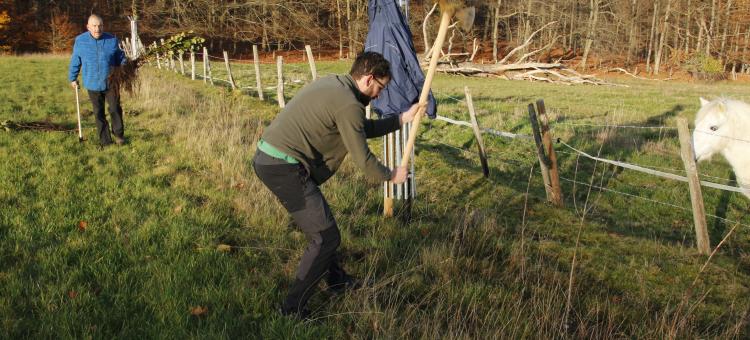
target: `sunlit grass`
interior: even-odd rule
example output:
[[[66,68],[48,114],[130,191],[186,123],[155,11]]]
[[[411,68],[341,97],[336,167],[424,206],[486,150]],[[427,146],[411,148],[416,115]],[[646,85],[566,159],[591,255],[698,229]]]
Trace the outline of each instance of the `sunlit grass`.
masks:
[[[278,112],[273,89],[264,103],[256,100],[254,90],[233,91],[154,68],[144,70],[138,95],[124,97],[127,146],[98,149],[93,118],[85,114],[84,133],[88,140],[79,144],[75,132],[0,132],[0,315],[3,337],[111,337],[416,338],[666,337],[672,330],[677,337],[747,337],[750,230],[740,227],[698,281],[684,311],[677,308],[705,260],[694,248],[691,212],[629,196],[593,190],[564,181],[565,209],[555,209],[545,203],[538,167],[530,142],[485,136],[490,153],[491,178],[483,179],[470,129],[435,121],[424,125],[417,147],[418,197],[411,224],[381,217],[382,191],[348,161],[324,188],[341,230],[346,268],[374,282],[364,290],[338,297],[321,292],[311,300],[314,322],[297,322],[275,314],[304,246],[304,236],[292,228],[287,214],[247,168],[260,132]],[[569,86],[441,76],[434,83],[441,115],[468,121],[462,87],[470,86],[481,125],[528,135],[526,105],[543,97],[552,116],[555,135],[588,152],[633,163],[680,169],[674,131],[615,130],[562,124],[672,126],[677,115],[691,118],[698,107],[697,96],[727,95],[748,101],[747,85],[625,81],[630,87]],[[0,120],[47,120],[75,128],[75,99],[66,79],[65,57],[0,58],[0,77],[7,86],[0,94]],[[557,145],[563,177],[688,208],[687,185],[594,164]],[[706,189],[706,211],[748,224],[746,198]],[[563,325],[571,259],[584,205],[591,208],[583,223],[568,325]],[[240,86],[254,86],[251,64],[231,65]],[[700,166],[703,174],[729,178],[727,165],[720,161]],[[347,63],[318,63],[319,74],[347,71]],[[712,245],[732,226],[710,221]],[[264,86],[275,86],[275,65],[264,65]],[[288,67],[308,82],[307,63]],[[208,308],[204,315],[190,315],[194,307]],[[219,244],[234,246],[229,253],[216,250]],[[211,66],[218,78],[223,62]],[[86,96],[82,96],[84,112],[91,109]],[[301,86],[289,86],[288,100]],[[671,325],[677,319],[687,321],[678,328]],[[380,151],[379,140],[373,140],[371,148]]]

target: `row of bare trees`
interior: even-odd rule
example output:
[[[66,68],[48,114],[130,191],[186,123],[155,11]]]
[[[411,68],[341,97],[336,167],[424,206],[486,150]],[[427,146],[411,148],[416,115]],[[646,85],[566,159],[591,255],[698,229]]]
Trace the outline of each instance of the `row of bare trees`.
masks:
[[[719,59],[726,65],[742,65],[748,63],[748,46],[750,42],[750,0],[485,0],[473,2],[477,9],[475,24],[470,32],[452,31],[449,47],[455,52],[480,56],[487,61],[500,61],[512,51],[531,60],[575,60],[576,65],[582,68],[603,65],[625,66],[642,63],[653,73],[663,72],[665,65],[678,65],[694,55],[708,55]],[[67,32],[66,21],[83,32],[86,16],[94,12],[104,16],[108,30],[122,36],[128,34],[127,16],[138,15],[140,33],[145,40],[190,30],[206,37],[211,48],[229,50],[235,55],[247,52],[252,44],[259,44],[266,50],[300,49],[307,43],[319,50],[337,51],[341,57],[362,50],[367,31],[368,1],[362,0],[89,0],[47,1],[35,0],[0,0],[0,11],[9,13],[11,23],[0,35],[15,52],[42,50],[50,47],[48,36]],[[410,22],[417,48],[423,49],[424,40],[434,36],[437,24],[437,15],[423,22],[433,5],[433,1],[408,1]]]

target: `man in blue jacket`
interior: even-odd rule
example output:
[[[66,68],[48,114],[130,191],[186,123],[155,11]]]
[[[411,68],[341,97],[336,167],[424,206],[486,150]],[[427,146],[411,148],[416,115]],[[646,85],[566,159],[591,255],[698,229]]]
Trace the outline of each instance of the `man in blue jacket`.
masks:
[[[87,31],[76,37],[69,69],[69,80],[73,88],[78,89],[77,77],[83,67],[83,73],[82,78],[84,87],[88,90],[88,94],[93,106],[100,142],[103,147],[113,142],[110,133],[110,128],[104,112],[104,105],[106,100],[111,120],[111,128],[115,138],[115,142],[119,145],[124,144],[124,127],[122,119],[122,109],[118,90],[110,88],[107,80],[112,67],[119,67],[127,62],[124,52],[119,47],[118,39],[113,35],[103,32],[103,22],[100,16],[92,15],[88,18]]]

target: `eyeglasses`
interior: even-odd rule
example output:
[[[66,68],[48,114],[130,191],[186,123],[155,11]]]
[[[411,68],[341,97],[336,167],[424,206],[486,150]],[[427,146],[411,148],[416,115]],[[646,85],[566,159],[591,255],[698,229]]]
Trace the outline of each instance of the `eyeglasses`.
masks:
[[[380,85],[381,89],[383,89],[387,86],[384,84],[376,78],[375,79],[374,75],[372,79]]]

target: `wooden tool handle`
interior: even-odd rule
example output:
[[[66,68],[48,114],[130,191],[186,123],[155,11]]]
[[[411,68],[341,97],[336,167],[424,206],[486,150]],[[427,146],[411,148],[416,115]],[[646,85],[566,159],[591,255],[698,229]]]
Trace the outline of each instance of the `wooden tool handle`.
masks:
[[[430,63],[420,96],[419,103],[419,108],[414,119],[409,135],[408,141],[403,150],[400,166],[404,167],[408,166],[409,161],[419,129],[420,121],[426,110],[429,93],[437,65],[448,28],[454,9],[448,8],[442,12],[441,20],[438,33],[434,43]]]

